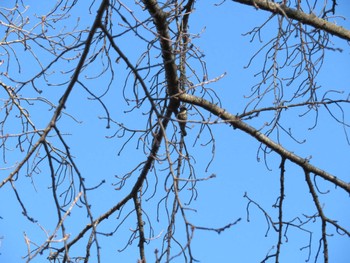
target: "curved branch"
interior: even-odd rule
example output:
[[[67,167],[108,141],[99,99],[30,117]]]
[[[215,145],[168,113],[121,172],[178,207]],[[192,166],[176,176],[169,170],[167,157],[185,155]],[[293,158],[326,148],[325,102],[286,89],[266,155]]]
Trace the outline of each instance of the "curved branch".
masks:
[[[24,159],[20,162],[12,173],[5,179],[0,183],[0,188],[13,178],[20,170],[22,167],[28,160],[40,145],[45,141],[47,136],[52,129],[56,124],[57,120],[61,114],[62,111],[74,86],[77,81],[86,59],[90,49],[90,46],[93,40],[94,35],[96,31],[99,27],[103,15],[109,3],[109,0],[103,0],[97,12],[96,18],[85,42],[85,47],[82,54],[80,59],[67,88],[60,100],[58,105],[50,121],[38,140],[28,152]]]

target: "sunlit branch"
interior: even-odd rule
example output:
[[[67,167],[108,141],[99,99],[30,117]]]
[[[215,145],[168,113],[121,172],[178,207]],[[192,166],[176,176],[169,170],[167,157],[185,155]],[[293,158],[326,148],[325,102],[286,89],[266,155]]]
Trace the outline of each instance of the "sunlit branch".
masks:
[[[340,26],[335,25],[335,24],[323,19],[316,17],[316,15],[312,13],[311,14],[307,14],[299,10],[287,7],[286,5],[276,3],[271,1],[263,0],[231,0],[242,4],[254,6],[267,11],[285,16],[290,19],[293,19],[299,21],[304,24],[306,24],[325,31],[331,34],[339,37],[348,41],[350,41],[350,31]]]
[[[263,261],[281,261],[289,239],[298,234],[300,253],[307,253],[306,262],[313,256],[327,263],[333,251],[330,228],[340,237],[350,238],[350,233],[338,213],[327,215],[320,198],[329,194],[331,190],[321,192],[315,178],[323,178],[321,186],[326,183],[347,196],[350,192],[350,184],[311,164],[310,160],[285,149],[290,139],[298,148],[303,141],[299,140],[294,129],[298,124],[287,122],[291,129],[285,127],[284,117],[299,113],[298,118],[309,120],[309,113],[314,114],[315,125],[327,120],[318,113],[327,111],[335,124],[343,127],[346,135],[350,125],[347,121],[350,99],[335,86],[321,93],[324,87],[321,72],[327,52],[339,54],[341,39],[350,40],[350,31],[329,22],[341,18],[335,15],[336,0],[301,1],[245,0],[222,1],[216,4],[192,0],[141,0],[137,1],[105,0],[87,2],[73,0],[59,1],[48,11],[32,9],[24,5],[25,0],[16,0],[14,8],[0,7],[4,36],[0,43],[3,56],[0,60],[2,69],[0,119],[0,147],[3,163],[0,189],[10,188],[14,194],[12,198],[25,218],[44,232],[44,239],[38,243],[24,232],[28,262],[41,255],[50,261],[69,262],[102,262],[107,248],[123,255],[129,248],[140,263],[151,261],[153,249],[156,263],[177,261],[196,262],[194,241],[200,230],[219,234],[240,225],[241,216],[219,227],[201,222],[202,198],[209,184],[210,191],[229,191],[229,198],[215,200],[216,196],[204,196],[213,202],[205,202],[205,213],[215,213],[217,202],[239,202],[228,187],[219,185],[232,163],[250,170],[235,157],[218,155],[216,140],[228,148],[231,142],[229,135],[221,138],[222,130],[229,127],[248,135],[248,140],[259,143],[258,156],[264,153],[266,168],[275,167],[275,157],[280,158],[279,174],[263,186],[274,189],[256,201],[245,194],[247,219],[253,225],[256,208],[266,222],[266,236],[273,234],[273,245]],[[221,65],[220,56],[212,60],[211,54],[233,55],[241,51],[234,35],[236,26],[241,30],[246,13],[229,25],[221,24],[219,30],[213,30],[220,38],[211,39],[211,27],[216,21],[199,19],[202,9],[233,3],[247,11],[247,5],[256,7],[258,15],[266,15],[265,21],[248,32],[254,50],[246,69],[255,71],[258,82],[249,87],[249,81],[218,88],[218,82],[225,84],[236,72],[236,61]],[[310,192],[315,211],[299,214],[298,210],[291,211],[285,200],[291,181],[286,179],[289,172],[284,169],[287,163],[304,171],[305,181],[297,182]],[[31,207],[32,197],[27,198],[31,190],[39,197],[50,197],[50,214],[42,218],[42,207]],[[89,126],[96,119],[106,121],[112,132]],[[201,50],[214,43],[223,47],[232,40],[234,44],[224,50]],[[105,244],[114,236],[123,242],[120,250]],[[101,107],[78,107],[87,99],[97,101]],[[188,109],[186,118],[178,120],[178,110],[181,105]],[[266,198],[276,194],[274,204],[264,204]],[[247,95],[241,101],[236,95],[242,91]],[[226,178],[237,186],[237,176]],[[186,128],[187,136],[178,130],[181,125]],[[233,111],[228,112],[222,106],[222,101]],[[238,115],[231,114],[238,108],[244,109]],[[71,214],[74,205],[82,209]],[[91,164],[84,156],[94,156]],[[207,72],[207,67],[219,73]],[[83,10],[72,10],[75,5]],[[46,230],[47,223],[54,228]],[[274,153],[268,161],[266,155]],[[235,213],[245,213],[235,208]],[[128,227],[129,221],[136,227]],[[72,119],[75,127],[69,125]]]
[[[335,176],[321,169],[310,164],[308,160],[299,156],[288,150],[265,135],[253,127],[249,125],[238,117],[228,112],[224,109],[202,98],[187,94],[183,94],[178,98],[182,101],[196,105],[201,107],[207,110],[213,114],[221,118],[229,123],[234,127],[245,132],[277,153],[308,171],[318,175],[328,181],[329,181],[342,188],[350,194],[350,184],[347,183],[339,179]]]

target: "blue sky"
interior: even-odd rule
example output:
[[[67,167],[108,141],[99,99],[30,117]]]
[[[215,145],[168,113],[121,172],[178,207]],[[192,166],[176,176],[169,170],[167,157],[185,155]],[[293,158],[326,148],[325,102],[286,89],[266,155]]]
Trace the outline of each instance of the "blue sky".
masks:
[[[202,134],[199,142],[195,143],[199,128],[196,124],[189,124],[189,134],[186,138],[187,148],[196,161],[196,176],[201,179],[215,173],[216,178],[197,183],[198,197],[191,204],[192,211],[188,211],[188,217],[195,226],[220,228],[241,218],[240,222],[220,234],[196,229],[192,245],[194,257],[202,262],[260,262],[277,241],[277,234],[271,229],[267,234],[267,224],[264,216],[254,205],[249,208],[250,222],[247,222],[247,199],[243,197],[245,193],[277,219],[277,209],[271,208],[279,194],[279,170],[280,158],[272,152],[266,159],[269,169],[265,165],[261,151],[257,157],[259,143],[246,134],[222,124],[211,125],[215,138],[215,159],[206,171],[207,164],[212,156],[212,146],[201,146],[208,141],[208,131]],[[262,35],[263,43],[250,42],[250,38],[242,36],[269,16],[252,8],[229,2],[214,8],[214,1],[198,1],[196,9],[190,20],[190,32],[196,34],[201,32],[201,36],[193,41],[204,52],[210,79],[226,73],[225,79],[209,85],[220,96],[223,107],[233,113],[241,113],[248,100],[242,96],[249,94],[249,88],[260,80],[252,76],[261,68],[262,58],[258,57],[250,68],[244,69],[253,54],[276,33],[276,22],[271,24]],[[139,173],[133,175],[122,190],[116,191],[117,178],[134,168],[139,162],[144,161],[145,157],[137,139],[133,139],[123,148],[125,138],[105,139],[118,131],[116,124],[106,130],[106,121],[98,117],[105,116],[103,109],[97,102],[85,98],[91,97],[81,87],[76,86],[68,101],[66,111],[75,118],[63,117],[57,126],[62,130],[81,173],[90,187],[106,181],[98,190],[89,192],[89,199],[96,217],[107,210],[127,193]],[[56,223],[48,171],[43,164],[39,173],[30,178],[22,174],[16,185],[30,215],[38,220],[38,224],[31,223],[24,217],[9,184],[0,189],[0,200],[6,200],[0,211],[1,261],[12,263],[19,262],[26,252],[24,233],[40,245],[45,239],[44,229],[52,233]],[[283,146],[305,158],[311,157],[311,163],[330,172],[345,181],[349,181],[349,148],[342,126],[336,123],[324,109],[320,109],[317,127],[311,130],[316,115],[310,114],[300,119],[301,110],[289,110],[282,116],[281,123],[293,129],[293,133],[299,141],[307,140],[302,144],[296,143],[285,135],[281,135]],[[117,252],[126,245],[132,229],[136,227],[134,215],[126,217],[132,207],[130,203],[119,214],[113,214],[108,221],[101,224],[99,231],[113,232],[125,217],[123,224],[111,238],[100,237],[102,262],[108,262],[112,258],[124,262],[136,262],[138,257],[136,241],[122,252]],[[286,161],[286,179],[285,220],[289,221],[299,216],[304,220],[303,215],[313,215],[316,211],[306,187],[303,170]],[[329,89],[343,90],[348,94],[349,84],[348,77],[350,46],[342,40],[331,38],[336,47],[344,48],[344,52],[328,52],[317,82],[321,85],[320,94]],[[139,113],[146,108],[125,115],[124,111],[132,108],[120,97],[126,74],[125,65],[121,62],[114,65],[116,74],[112,87],[104,100],[115,119],[134,128],[144,129],[146,121]],[[308,259],[309,249],[299,249],[308,244],[310,236],[309,231],[313,231],[310,261],[313,262],[320,237],[320,223],[305,225],[305,231],[291,227],[288,231],[288,243],[285,239],[280,262],[303,262]],[[152,172],[149,177],[150,188],[144,196],[144,206],[152,222],[154,240],[147,245],[148,261],[154,262],[154,249],[160,250],[166,229],[164,202],[160,203],[160,216],[157,222],[157,204],[164,194],[164,186],[160,183],[154,197],[148,200],[152,196],[155,178]],[[349,196],[319,179],[317,185],[324,191],[331,191],[326,195],[321,195],[321,200],[328,215],[350,228]],[[349,256],[350,238],[335,236],[329,237],[330,262],[345,263]],[[134,36],[125,36],[117,43],[135,64],[147,44],[136,42]],[[67,231],[73,238],[89,220],[84,209],[74,207],[71,215],[66,222]],[[52,113],[44,104],[35,103],[31,117],[41,129],[47,124]],[[55,103],[67,86],[50,86],[42,81],[37,81],[44,95]],[[95,13],[89,14],[86,5],[75,9],[67,27],[72,26],[77,16],[81,17],[81,25],[91,25]],[[106,77],[87,81],[90,88],[99,94],[105,91],[109,78],[108,72]],[[71,76],[60,74],[61,69],[58,63],[50,79],[51,83],[63,82]],[[44,7],[36,1],[29,1],[28,15],[44,13]],[[350,17],[350,5],[348,1],[339,1],[339,15]],[[272,117],[268,114],[263,114],[257,119],[249,122],[257,128]],[[33,63],[33,67],[24,67],[21,77],[28,78],[39,69]],[[10,163],[22,157],[15,148],[8,154]],[[162,169],[165,165],[159,165],[157,172],[161,183],[166,174]],[[335,17],[338,24],[350,29],[350,22]],[[38,96],[29,86],[23,91],[26,96]],[[14,120],[6,130],[15,132],[19,128]],[[184,191],[183,202],[189,201],[191,191]],[[93,76],[95,68],[90,68],[82,74]],[[38,52],[44,65],[50,58]],[[192,120],[199,120],[194,110],[189,112]],[[45,256],[35,258],[34,262],[47,262]],[[8,175],[8,170],[0,171],[1,179]],[[71,252],[81,251],[84,246],[76,246]],[[176,230],[180,233],[183,227],[181,222]],[[75,67],[73,62],[66,65],[69,69]],[[18,49],[18,54],[25,56],[23,49]],[[172,262],[183,262],[181,257]],[[329,233],[336,232],[330,226]],[[53,137],[51,141],[57,143],[57,139]],[[1,90],[0,97],[4,96]]]

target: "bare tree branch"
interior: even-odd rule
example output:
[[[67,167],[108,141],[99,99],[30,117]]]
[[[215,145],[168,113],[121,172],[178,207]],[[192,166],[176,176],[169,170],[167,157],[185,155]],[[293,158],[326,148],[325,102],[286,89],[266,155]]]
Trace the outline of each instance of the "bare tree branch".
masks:
[[[263,10],[265,10],[275,14],[279,14],[286,17],[288,19],[293,19],[305,24],[312,26],[315,28],[323,30],[331,34],[339,37],[348,41],[350,41],[350,31],[340,26],[335,25],[335,24],[323,19],[316,17],[316,15],[312,13],[311,14],[307,14],[300,10],[290,8],[285,5],[276,3],[271,1],[261,0],[232,0],[232,1],[243,4],[247,5],[254,6]]]
[[[194,104],[203,108],[209,111],[213,114],[219,117],[224,120],[235,128],[243,131],[250,135],[283,157],[295,163],[304,169],[308,171],[318,175],[324,179],[342,188],[350,194],[350,184],[343,181],[339,179],[335,176],[321,169],[310,164],[308,160],[297,155],[289,151],[279,144],[273,141],[269,138],[251,126],[239,119],[237,116],[233,115],[222,108],[217,106],[202,98],[200,98],[187,94],[182,94],[180,97],[181,100],[188,103]]]

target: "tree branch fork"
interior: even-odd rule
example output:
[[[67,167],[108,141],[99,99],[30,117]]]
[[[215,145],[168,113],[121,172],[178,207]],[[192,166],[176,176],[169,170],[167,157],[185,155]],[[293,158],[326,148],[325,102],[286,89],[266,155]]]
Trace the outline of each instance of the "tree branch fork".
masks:
[[[178,96],[181,101],[199,106],[230,124],[236,129],[238,129],[248,134],[272,150],[277,153],[282,157],[296,164],[306,171],[313,173],[343,189],[350,194],[350,184],[345,182],[333,175],[313,165],[305,158],[303,158],[286,149],[281,145],[277,143],[265,135],[236,116],[228,112],[224,109],[202,98],[197,97],[189,94],[182,94]]]

